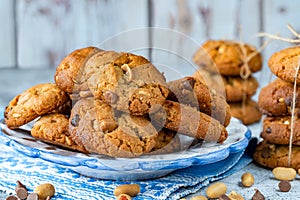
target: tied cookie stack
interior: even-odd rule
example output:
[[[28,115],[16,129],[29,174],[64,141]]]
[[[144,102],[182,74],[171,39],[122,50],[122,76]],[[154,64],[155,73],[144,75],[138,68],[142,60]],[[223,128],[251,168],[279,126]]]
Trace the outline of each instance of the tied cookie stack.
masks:
[[[151,63],[144,57],[130,53],[101,50],[95,47],[86,47],[72,52],[64,58],[58,66],[54,77],[55,83],[46,83],[37,85],[30,88],[14,98],[5,109],[5,121],[8,128],[15,129],[32,121],[34,122],[30,134],[37,139],[42,141],[85,153],[102,154],[113,157],[135,157],[145,155],[168,153],[183,150],[180,141],[180,135],[186,135],[192,138],[192,142],[207,141],[223,143],[228,135],[226,128],[229,124],[231,116],[229,106],[224,98],[195,77],[186,77],[167,83],[163,74]]]
[[[255,48],[247,44],[242,44],[237,42],[225,40],[209,40],[200,47],[194,55],[193,60],[200,68],[194,75],[194,76],[204,80],[209,86],[213,88],[219,93],[224,95],[231,108],[231,114],[242,121],[246,125],[254,123],[260,120],[262,116],[257,104],[258,103],[250,98],[255,94],[258,87],[259,86],[257,80],[251,74],[262,69],[262,56]]]
[[[276,76],[275,80],[261,90],[259,97],[258,103],[262,113],[266,116],[263,122],[263,128],[261,136],[264,140],[258,145],[254,154],[254,160],[261,165],[271,168],[282,166],[283,167],[291,167],[295,169],[300,169],[300,163],[298,159],[300,151],[300,121],[298,117],[300,113],[299,110],[300,106],[299,102],[300,98],[300,76],[296,70],[299,64],[300,56],[300,46],[293,47],[287,48],[273,54],[269,59],[268,64],[271,71]],[[293,98],[295,98],[294,111],[294,116],[292,121],[292,116]],[[292,150],[289,159],[289,148],[292,144]],[[291,136],[291,131],[293,131],[292,139]],[[296,82],[296,87],[294,88],[295,80]]]

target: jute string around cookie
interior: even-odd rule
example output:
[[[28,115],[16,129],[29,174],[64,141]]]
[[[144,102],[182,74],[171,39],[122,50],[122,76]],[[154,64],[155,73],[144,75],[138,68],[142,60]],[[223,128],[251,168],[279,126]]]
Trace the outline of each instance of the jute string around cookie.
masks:
[[[294,81],[293,94],[291,112],[291,123],[290,132],[289,143],[288,162],[288,167],[290,167],[291,163],[292,148],[294,131],[295,113],[296,96],[297,84],[297,79],[299,71],[300,62],[300,58],[299,58],[294,77]],[[288,28],[297,39],[292,39],[281,37],[277,35],[274,35],[266,33],[261,33],[257,35],[259,36],[265,36],[273,39],[291,43],[299,43],[300,41],[300,36],[290,24],[287,25]]]
[[[249,64],[248,64],[251,59],[259,53],[261,53],[271,41],[272,40],[268,40],[264,42],[260,48],[248,55],[247,56],[247,51],[244,45],[245,45],[244,43],[240,42],[239,41],[239,46],[242,52],[242,54],[241,56],[243,64],[240,70],[240,76],[243,80],[243,84],[242,88],[243,93],[242,100],[242,112],[244,117],[246,113],[245,107],[246,109],[247,95],[246,90],[247,84],[246,80],[252,75],[252,71],[250,69]]]

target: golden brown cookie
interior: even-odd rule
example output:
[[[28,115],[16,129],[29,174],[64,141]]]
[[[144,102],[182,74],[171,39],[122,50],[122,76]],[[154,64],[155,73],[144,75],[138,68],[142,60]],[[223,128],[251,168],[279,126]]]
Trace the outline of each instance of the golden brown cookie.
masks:
[[[274,53],[270,58],[268,62],[269,67],[272,73],[276,75],[278,77],[284,80],[289,82],[294,83],[294,78],[296,75],[296,69],[299,64],[300,54],[300,46],[293,46],[295,47],[290,47]],[[300,73],[298,73],[297,78],[296,80],[298,85],[300,84]]]
[[[270,168],[281,167],[291,167],[297,170],[300,168],[300,159],[299,161],[300,155],[300,147],[298,146],[293,146],[291,156],[291,161],[290,166],[288,166],[288,160],[289,146],[287,145],[278,145],[269,143],[266,141],[262,141],[256,148],[253,157],[256,162],[261,165]]]
[[[7,126],[12,129],[17,128],[37,118],[38,117],[51,112],[58,109],[66,103],[69,99],[68,94],[61,90],[56,84],[52,83],[46,83],[42,84],[39,84],[28,89],[21,94],[18,95],[10,101],[9,105],[6,107],[4,115]]]
[[[291,125],[291,116],[287,116],[283,117],[266,117],[263,122],[263,130],[261,134],[261,137],[265,139],[267,141],[271,143],[278,144],[285,144],[285,145],[289,144],[290,139]],[[300,145],[300,119],[296,118],[295,118],[294,123],[293,145]]]
[[[160,126],[164,126],[164,127],[169,129],[198,139],[209,141],[216,141],[220,143],[224,142],[227,139],[228,133],[224,126],[220,124],[220,122],[205,114],[199,111],[195,108],[176,102],[168,100],[166,100],[162,106],[157,112],[152,114],[151,117],[152,122]]]
[[[258,103],[259,107],[263,114],[265,114],[271,116],[282,116],[291,115],[291,109],[293,97],[293,84],[282,80],[278,78],[279,79],[276,79],[268,85],[261,89],[260,93],[259,94]],[[300,108],[300,88],[296,88],[296,101],[295,108]]]
[[[252,76],[251,76],[247,79],[243,79],[237,76],[228,76],[222,75],[204,70],[198,70],[192,75],[195,77],[204,81],[211,88],[215,89],[220,95],[224,94],[226,97],[226,101],[229,102],[236,102],[241,101],[245,97],[249,98],[254,95],[259,85],[256,79]]]
[[[172,141],[169,137],[177,135],[173,134],[165,133],[166,130],[157,131],[155,128],[147,118],[138,116],[133,116],[123,112],[115,111],[107,104],[104,101],[96,100],[92,98],[80,99],[74,106],[69,123],[73,138],[81,143],[89,152],[108,155],[114,157],[135,157],[150,153],[168,145]],[[166,134],[163,136],[160,134]]]
[[[254,95],[259,85],[257,81],[254,77],[251,76],[247,79],[243,79],[239,77],[222,76],[223,81],[225,86],[226,98],[227,102],[235,102],[242,101],[243,98],[249,98]]]
[[[48,114],[50,115],[45,115],[41,117],[38,121],[35,122],[33,127],[31,130],[31,135],[36,138],[45,142],[49,143],[68,148],[69,149],[75,150],[83,152],[86,152],[86,150],[80,147],[74,142],[70,136],[69,131],[69,120],[65,115],[61,114]]]
[[[64,91],[69,93],[73,93],[77,94],[81,92],[82,93],[87,93],[88,89],[85,78],[83,69],[86,62],[89,58],[97,52],[101,51],[103,51],[95,47],[87,47],[85,48],[77,49],[66,56],[57,67],[54,79],[59,88]]]
[[[168,97],[171,100],[197,108],[200,111],[212,117],[217,120],[226,127],[229,125],[231,116],[230,112],[230,108],[226,101],[225,97],[217,93],[214,89],[210,89],[205,83],[198,79],[194,77],[185,77],[180,79],[168,82],[169,90],[170,88],[170,93]]]
[[[100,52],[91,57],[88,61],[85,68],[85,73],[88,83],[90,89],[96,99],[104,100],[114,108],[134,115],[143,115],[149,113],[154,105],[158,104],[162,104],[167,97],[169,91],[166,86],[165,77],[146,59],[144,57],[128,53],[122,53],[110,51],[111,52]]]
[[[241,120],[243,124],[247,125],[260,121],[262,115],[256,102],[250,99],[246,99],[244,106],[242,102],[230,103],[229,103],[231,111],[231,115]]]
[[[245,57],[255,54],[248,62],[248,65],[251,72],[256,72],[262,69],[262,57],[260,53],[253,47],[247,44],[241,44],[237,42],[233,41],[225,40],[209,40],[203,44],[196,52],[193,57],[193,61],[199,66],[203,67],[210,71],[218,72],[223,75],[234,76],[240,76],[242,66],[245,64]],[[244,54],[240,46],[243,46],[245,50]],[[217,69],[214,67],[214,63]]]

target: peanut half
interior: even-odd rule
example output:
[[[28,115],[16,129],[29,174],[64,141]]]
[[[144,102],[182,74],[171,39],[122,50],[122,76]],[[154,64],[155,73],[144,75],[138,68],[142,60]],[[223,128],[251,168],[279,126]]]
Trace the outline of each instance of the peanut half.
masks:
[[[140,191],[140,186],[137,184],[125,184],[123,185],[117,186],[114,191],[114,195],[117,196],[121,195],[122,194],[126,194],[132,197],[136,196]]]
[[[220,182],[217,182],[211,185],[207,188],[206,193],[209,198],[217,198],[224,194],[226,194],[227,188],[227,187],[224,183]]]
[[[274,168],[272,172],[274,175],[276,179],[281,180],[294,180],[296,176],[296,170],[292,168],[281,167],[277,167],[275,168]]]

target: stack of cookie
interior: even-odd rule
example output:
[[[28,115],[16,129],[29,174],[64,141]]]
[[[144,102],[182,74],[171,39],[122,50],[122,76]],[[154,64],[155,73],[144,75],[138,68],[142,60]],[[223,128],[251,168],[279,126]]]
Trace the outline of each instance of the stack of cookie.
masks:
[[[256,102],[250,98],[256,93],[256,91],[259,85],[256,79],[251,74],[262,69],[262,56],[255,48],[249,45],[227,40],[209,40],[200,47],[194,55],[193,60],[200,68],[194,75],[194,76],[204,80],[211,87],[215,89],[220,93],[224,95],[231,108],[231,114],[242,121],[246,125],[254,123],[261,119],[261,113]]]
[[[259,95],[258,104],[262,112],[266,116],[263,122],[263,129],[261,135],[263,140],[256,149],[254,155],[254,159],[260,164],[272,168],[280,166],[288,166],[288,158],[290,138],[292,121],[291,117],[292,113],[293,98],[295,97],[295,108],[293,124],[293,128],[291,166],[296,169],[300,169],[300,163],[298,160],[300,149],[300,120],[298,120],[300,103],[300,77],[299,73],[297,74],[296,69],[299,64],[300,54],[300,46],[284,49],[275,53],[271,56],[268,62],[269,67],[272,73],[276,75],[276,79],[268,85],[262,89]],[[297,85],[296,90],[294,95],[294,88],[295,76]]]
[[[17,96],[10,102],[5,111],[5,120],[8,127],[14,129],[32,121],[35,121],[31,132],[32,136],[43,141],[87,153],[94,153],[107,155],[113,157],[134,157],[144,155],[175,152],[182,149],[179,135],[186,135],[196,141],[212,141],[221,143],[225,141],[228,135],[226,128],[230,121],[230,110],[225,98],[194,77],[187,77],[167,83],[163,74],[144,57],[125,52],[105,51],[92,46],[81,49],[75,50],[64,58],[56,69],[55,78],[55,83],[48,83],[36,85]]]

